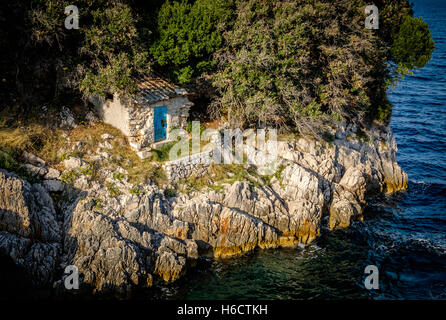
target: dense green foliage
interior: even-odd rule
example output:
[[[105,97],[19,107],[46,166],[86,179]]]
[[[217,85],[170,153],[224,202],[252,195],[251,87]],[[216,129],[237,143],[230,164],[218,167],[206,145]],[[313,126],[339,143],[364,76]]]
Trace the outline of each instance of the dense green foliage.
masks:
[[[70,80],[65,84],[73,86],[85,94],[121,91],[122,92],[131,92],[135,89],[135,85],[131,78],[133,73],[147,71],[149,66],[148,61],[148,53],[143,48],[136,28],[137,16],[129,5],[118,1],[73,1],[40,0],[38,9],[34,9],[31,13],[34,24],[33,35],[36,42],[45,42],[50,45],[56,40],[61,49],[61,55],[65,59],[60,59],[61,67],[66,71],[64,77]],[[64,23],[64,8],[69,4],[76,4],[80,10],[80,20],[83,26],[77,30],[68,30],[64,28],[56,27]]]
[[[221,47],[223,40],[219,26],[225,22],[231,14],[231,1],[225,0],[197,0],[192,4],[184,0],[180,1],[168,1],[161,7],[158,17],[158,26],[157,30],[159,37],[153,45],[151,51],[157,63],[168,71],[173,80],[180,83],[189,83],[192,78],[211,70],[216,63],[212,59],[212,55],[217,49]]]
[[[411,69],[422,67],[429,61],[434,45],[427,25],[419,18],[413,18],[413,12],[407,0],[378,0],[380,26],[379,30],[369,30],[364,27],[366,0],[283,0],[156,0],[148,2],[141,0],[30,0],[15,2],[1,2],[0,7],[0,40],[2,47],[10,49],[0,52],[0,98],[5,102],[15,102],[29,108],[58,97],[66,90],[74,96],[118,92],[129,95],[135,90],[134,75],[155,69],[175,82],[194,86],[199,76],[215,89],[211,111],[216,115],[228,117],[231,123],[246,126],[274,125],[293,131],[317,131],[320,124],[329,124],[341,120],[353,121],[365,124],[373,120],[388,121],[392,108],[386,97],[387,86]],[[79,9],[81,27],[77,30],[64,28],[66,5],[76,5]]]
[[[391,50],[393,61],[409,69],[417,68],[421,68],[431,59],[431,55],[434,48],[434,42],[431,36],[428,25],[420,18],[414,18],[410,16],[405,16],[403,22],[400,27],[399,32],[395,35]]]
[[[371,119],[387,120],[390,114],[390,105],[386,97],[386,89],[394,74],[389,64],[391,53],[395,53],[393,62],[409,67],[421,67],[428,61],[433,48],[424,44],[430,37],[428,29],[417,26],[418,34],[403,42],[407,34],[406,29],[414,29],[413,23],[406,28],[407,21],[419,20],[406,16],[392,48],[399,48],[391,52],[389,40],[395,37],[391,33],[399,29],[391,23],[398,25],[403,12],[411,12],[407,1],[382,1],[381,8],[386,15],[379,33],[364,27],[366,2],[345,0],[336,1],[318,0],[310,2],[302,0],[273,1],[267,0],[252,0],[237,2],[237,17],[233,27],[225,33],[225,46],[216,54],[222,68],[214,75],[214,85],[219,89],[220,97],[219,112],[229,115],[231,122],[241,125],[253,125],[275,124],[280,127],[295,128],[301,131],[313,131],[322,123],[342,119],[364,123]],[[412,64],[413,59],[421,63]]]

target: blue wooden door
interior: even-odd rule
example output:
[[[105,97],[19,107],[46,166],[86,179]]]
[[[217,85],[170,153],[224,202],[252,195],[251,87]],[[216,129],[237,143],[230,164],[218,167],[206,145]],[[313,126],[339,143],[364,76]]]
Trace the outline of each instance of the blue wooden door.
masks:
[[[161,106],[159,107],[155,107],[154,111],[154,141],[158,141],[166,139],[166,132],[167,124],[166,119],[167,107],[165,106]]]

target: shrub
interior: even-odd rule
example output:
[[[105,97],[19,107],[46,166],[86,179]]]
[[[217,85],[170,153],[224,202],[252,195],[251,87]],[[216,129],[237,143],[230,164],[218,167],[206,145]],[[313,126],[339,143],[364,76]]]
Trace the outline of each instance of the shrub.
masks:
[[[8,171],[12,171],[15,172],[19,170],[20,169],[20,165],[16,162],[16,160],[7,153],[0,151],[0,168],[2,168]]]
[[[408,69],[422,66],[430,59],[433,43],[427,25],[420,19],[411,17],[410,6],[406,0],[381,0],[378,4],[383,15],[384,26],[379,31],[369,30],[364,27],[366,1],[290,0],[281,1],[263,0],[236,1],[236,17],[232,27],[223,34],[225,45],[214,54],[219,62],[219,70],[211,76],[219,94],[214,113],[226,115],[234,126],[275,126],[304,133],[317,133],[319,127],[339,119],[363,125],[373,119],[387,121],[390,114],[391,106],[386,97],[387,86]],[[391,64],[392,57],[398,68]]]
[[[212,69],[215,65],[212,55],[216,49],[220,48],[223,40],[218,26],[225,21],[231,15],[230,6],[232,1],[222,0],[198,0],[193,3],[184,0],[179,1],[166,1],[161,8],[158,15],[158,30],[159,37],[154,43],[151,48],[151,52],[158,64],[166,69],[173,81],[183,84],[190,82],[192,78]]]
[[[402,66],[408,69],[421,68],[430,60],[435,44],[432,38],[428,25],[420,18],[416,18],[409,16],[405,16],[403,22],[400,27],[399,31],[395,36],[390,50],[391,52],[393,61]]]
[[[122,173],[114,173],[113,175],[114,179],[119,180],[123,180],[125,177],[126,176]]]
[[[63,172],[60,179],[63,182],[66,184],[72,184],[80,175],[80,173],[74,170],[67,170]]]
[[[119,190],[114,183],[110,182],[107,182],[106,185],[109,192],[110,197],[114,197],[120,195],[120,191]]]
[[[164,195],[166,198],[175,197],[177,194],[175,190],[174,189],[166,188],[164,191]]]

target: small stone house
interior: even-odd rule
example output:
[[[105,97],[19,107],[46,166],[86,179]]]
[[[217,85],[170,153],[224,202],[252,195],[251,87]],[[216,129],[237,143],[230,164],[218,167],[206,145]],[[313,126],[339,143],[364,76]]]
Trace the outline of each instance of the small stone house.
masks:
[[[152,74],[135,78],[138,89],[135,95],[129,98],[122,97],[117,94],[104,96],[92,96],[88,99],[95,107],[98,115],[102,121],[119,129],[128,137],[130,145],[138,154],[140,158],[145,158],[150,155],[150,150],[156,146],[170,141],[169,134],[172,129],[179,128],[186,129],[189,110],[193,103],[188,100],[186,90],[178,87],[170,83],[158,76]]]

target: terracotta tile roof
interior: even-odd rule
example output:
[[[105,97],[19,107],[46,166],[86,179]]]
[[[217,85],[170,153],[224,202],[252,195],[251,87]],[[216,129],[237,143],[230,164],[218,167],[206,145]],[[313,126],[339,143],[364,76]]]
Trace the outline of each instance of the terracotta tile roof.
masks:
[[[148,75],[141,75],[134,78],[138,83],[138,90],[134,98],[137,103],[152,103],[160,101],[167,100],[174,97],[185,95],[187,94],[187,91],[175,85],[168,82],[164,79],[158,75],[154,74],[150,74]]]

